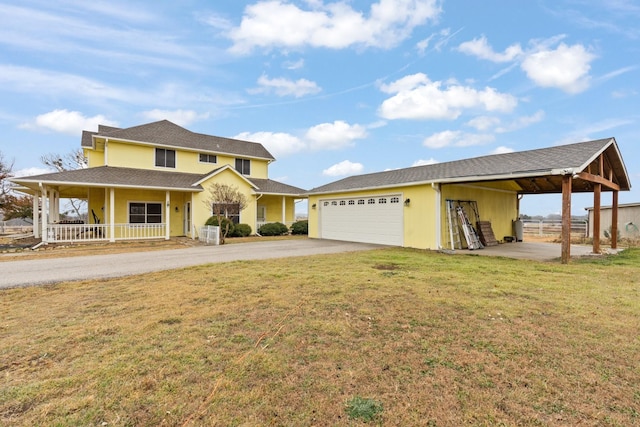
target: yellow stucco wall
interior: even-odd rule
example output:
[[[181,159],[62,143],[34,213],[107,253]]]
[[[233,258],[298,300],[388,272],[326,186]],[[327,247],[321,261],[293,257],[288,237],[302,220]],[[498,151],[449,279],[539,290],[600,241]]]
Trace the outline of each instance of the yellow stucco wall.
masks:
[[[508,182],[503,183],[471,184],[467,185],[451,184],[442,185],[442,204],[441,208],[442,222],[442,247],[449,247],[449,238],[446,234],[446,199],[458,200],[477,201],[479,217],[481,221],[490,221],[495,236],[498,241],[502,241],[505,236],[513,236],[513,222],[518,218],[518,210],[517,193],[512,189],[512,184]]]
[[[349,197],[378,196],[396,194],[400,194],[403,200],[410,199],[409,205],[404,207],[404,246],[424,249],[437,248],[436,206],[436,191],[429,185],[421,186],[401,187],[364,191],[339,193],[327,195],[313,195],[309,197],[309,211],[308,215],[309,225],[309,238],[319,238],[319,209],[311,207],[315,204],[319,207],[322,200],[336,198]],[[381,217],[381,226],[384,226],[384,219]]]
[[[446,199],[463,200],[476,200],[479,212],[481,221],[490,221],[497,240],[502,240],[504,236],[513,235],[512,222],[517,219],[517,195],[513,183],[507,182],[486,183],[488,184],[460,185],[447,184],[440,186],[424,185],[392,188],[366,191],[337,193],[328,195],[310,195],[309,200],[309,238],[319,238],[319,209],[311,207],[315,204],[320,207],[321,200],[346,197],[360,197],[370,195],[402,194],[403,200],[410,199],[410,203],[404,207],[404,246],[422,249],[437,249],[448,246],[446,222]],[[437,188],[440,188],[440,196],[438,196]],[[438,230],[440,234],[440,242],[438,242]],[[440,214],[438,219],[438,209]]]
[[[176,168],[160,168],[155,166],[155,146],[134,144],[110,140],[107,145],[107,164],[111,166],[145,169],[155,169],[194,173],[206,173],[227,164],[235,167],[235,157],[223,155],[217,155],[217,163],[199,162],[199,152],[176,149]],[[268,161],[259,159],[251,159],[251,173],[248,177],[267,179],[268,175]],[[105,152],[85,149],[85,155],[89,158],[89,167],[102,166]]]
[[[264,206],[266,209],[266,216],[265,220],[268,222],[283,222],[282,208],[283,202],[282,204],[283,196],[265,195],[258,199],[257,204],[259,206]],[[284,223],[292,223],[295,219],[295,205],[293,197],[285,197],[285,216]]]

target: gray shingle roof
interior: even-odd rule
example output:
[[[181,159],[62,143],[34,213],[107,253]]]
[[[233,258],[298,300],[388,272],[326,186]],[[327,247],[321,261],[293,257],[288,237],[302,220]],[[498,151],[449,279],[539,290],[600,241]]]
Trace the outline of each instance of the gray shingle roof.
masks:
[[[116,187],[137,188],[172,189],[187,191],[201,191],[202,187],[198,185],[194,186],[193,184],[209,174],[197,174],[128,168],[105,166],[91,168],[65,171],[20,178],[13,178],[12,181],[32,188],[34,183],[44,182],[48,184],[79,185],[91,187],[116,186]]]
[[[147,170],[117,167],[103,166],[99,167],[58,172],[12,179],[12,181],[28,187],[35,188],[40,181],[49,185],[53,184],[95,187],[113,186],[131,188],[143,188],[166,189],[193,191],[200,191],[204,188],[197,183],[210,176],[221,168],[215,169],[205,174],[197,174],[152,170]],[[269,179],[246,178],[257,187],[257,193],[285,195],[302,195],[306,190]]]
[[[265,179],[249,178],[249,182],[250,181],[255,184],[258,188],[259,193],[273,194],[286,195],[300,195],[305,194],[306,190],[293,186],[269,179]]]
[[[208,152],[212,152],[237,156],[274,160],[274,158],[262,144],[192,132],[167,120],[155,122],[123,129],[100,125],[98,132],[94,133],[83,134],[82,147],[92,147],[91,136],[95,136],[149,143],[161,146],[184,148]]]
[[[598,140],[540,149],[485,156],[461,160],[348,177],[310,190],[307,194],[336,192],[422,183],[440,183],[465,181],[474,182],[498,179],[513,179],[531,176],[539,176],[559,174],[559,170],[572,169],[576,172],[580,172],[603,151],[613,144],[617,152],[617,147],[613,138]],[[630,187],[624,165],[620,160],[618,180],[623,190]]]

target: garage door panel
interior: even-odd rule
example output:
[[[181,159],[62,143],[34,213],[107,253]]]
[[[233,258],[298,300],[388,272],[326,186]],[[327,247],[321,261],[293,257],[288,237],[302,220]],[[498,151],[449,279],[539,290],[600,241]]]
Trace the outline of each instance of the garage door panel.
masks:
[[[403,208],[401,195],[390,195],[388,196],[370,196],[351,199],[332,199],[320,201],[320,238],[403,246]]]

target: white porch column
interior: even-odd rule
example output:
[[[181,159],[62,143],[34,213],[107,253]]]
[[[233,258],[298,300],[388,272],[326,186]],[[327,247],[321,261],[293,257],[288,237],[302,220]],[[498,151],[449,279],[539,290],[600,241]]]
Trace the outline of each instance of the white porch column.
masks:
[[[194,193],[191,193],[191,197],[190,216],[190,228],[191,238],[194,239],[196,238],[196,228],[194,222]]]
[[[115,190],[113,187],[109,189],[109,226],[110,230],[109,234],[110,238],[110,242],[115,242]]]
[[[42,190],[41,189],[42,204],[41,208],[42,216],[42,231],[41,236],[44,243],[48,242],[47,230],[48,220],[48,190],[46,186],[40,185]]]
[[[286,200],[285,196],[282,196],[282,223],[286,225]]]
[[[54,189],[53,194],[53,217],[55,222],[58,222],[60,219],[60,200],[59,191]]]
[[[170,195],[170,191],[166,191],[166,193],[165,197],[166,201],[165,206],[166,204],[165,215],[165,240],[169,240],[170,238],[170,224],[171,212]]]
[[[39,217],[39,200],[41,196],[40,192],[36,191],[33,197],[32,202],[32,216],[33,228],[34,238],[40,238]]]

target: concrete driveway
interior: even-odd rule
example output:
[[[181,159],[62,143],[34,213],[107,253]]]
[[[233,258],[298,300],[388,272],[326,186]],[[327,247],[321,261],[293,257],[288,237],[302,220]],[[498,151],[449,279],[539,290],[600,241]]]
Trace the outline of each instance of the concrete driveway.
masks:
[[[294,240],[271,241],[214,246],[199,246],[190,248],[114,254],[45,259],[10,261],[0,263],[0,288],[21,287],[56,283],[66,281],[112,278],[205,264],[243,260],[251,260],[279,258],[369,250],[380,248],[383,246],[359,243],[312,239]]]

